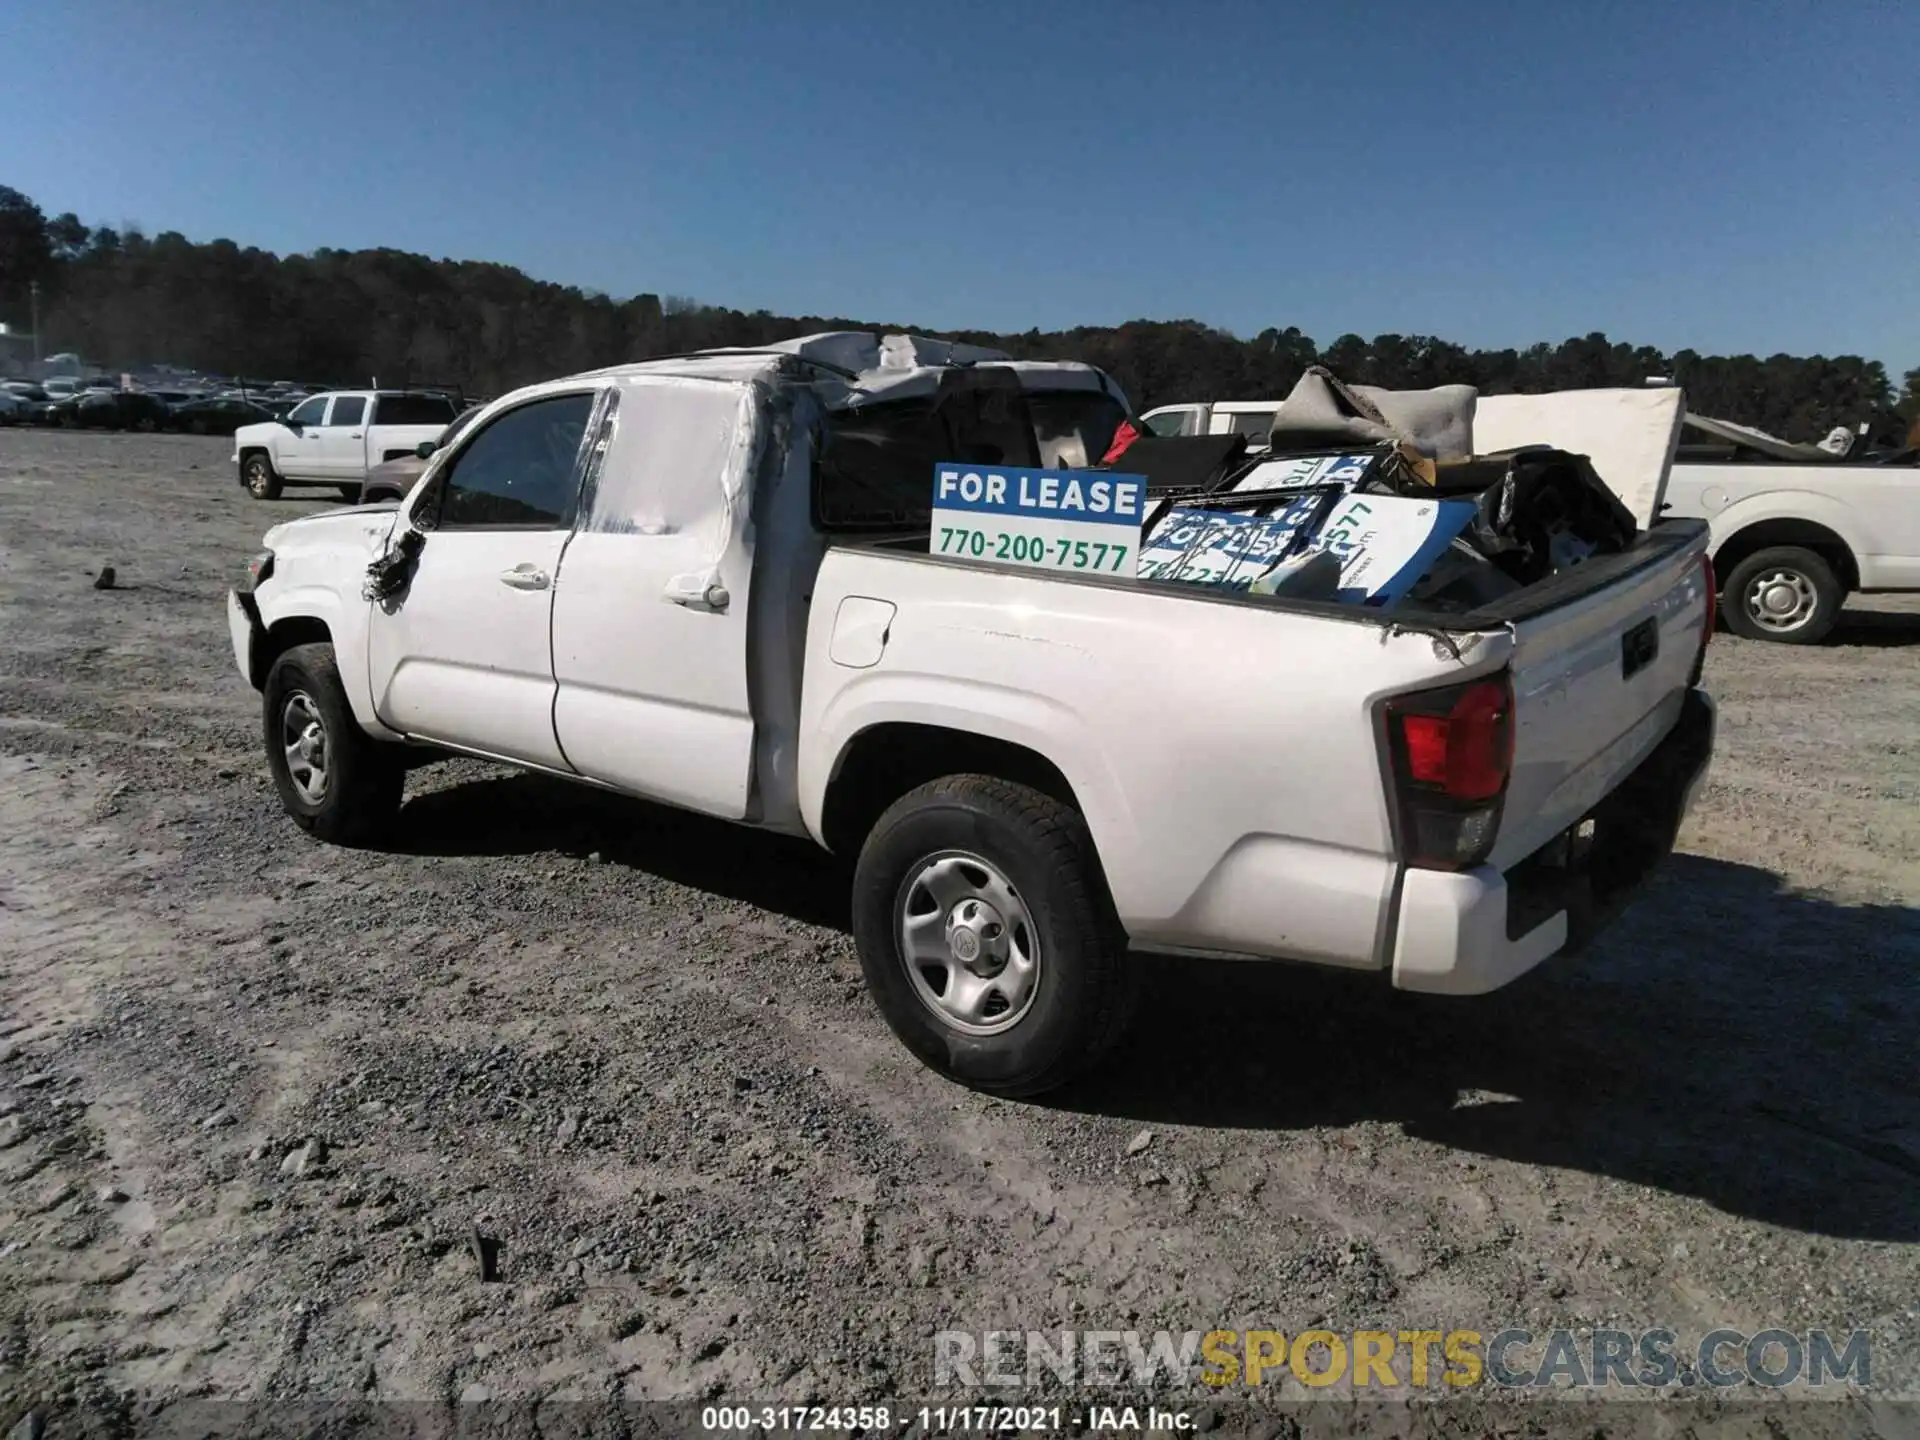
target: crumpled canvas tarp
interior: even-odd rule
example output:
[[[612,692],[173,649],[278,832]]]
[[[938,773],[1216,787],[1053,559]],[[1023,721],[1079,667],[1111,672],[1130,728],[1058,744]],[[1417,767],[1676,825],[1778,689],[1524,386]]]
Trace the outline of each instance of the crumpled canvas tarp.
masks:
[[[1276,412],[1270,434],[1275,451],[1405,441],[1435,461],[1472,455],[1477,389],[1464,383],[1425,390],[1401,391],[1344,383],[1322,366],[1309,367]]]

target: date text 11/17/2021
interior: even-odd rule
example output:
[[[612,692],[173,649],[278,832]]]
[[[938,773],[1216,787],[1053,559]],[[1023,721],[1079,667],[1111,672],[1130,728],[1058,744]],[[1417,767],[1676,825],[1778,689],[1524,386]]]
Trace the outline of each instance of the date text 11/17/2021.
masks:
[[[1145,477],[1104,472],[1015,468],[976,468],[950,462],[934,466],[930,545],[931,553],[1052,569],[1131,575],[1136,564],[1145,507]]]

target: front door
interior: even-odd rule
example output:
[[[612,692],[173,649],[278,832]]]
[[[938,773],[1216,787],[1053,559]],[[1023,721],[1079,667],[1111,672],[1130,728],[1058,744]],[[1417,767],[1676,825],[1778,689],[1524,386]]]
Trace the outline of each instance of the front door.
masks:
[[[284,478],[307,480],[325,478],[321,447],[330,397],[322,395],[303,401],[288,414],[276,450],[276,469]]]
[[[317,463],[321,477],[343,482],[358,481],[364,479],[366,416],[368,397],[361,395],[337,395],[333,399],[325,424],[317,430]]]
[[[410,582],[397,599],[374,605],[368,660],[376,713],[384,724],[408,735],[558,770],[570,769],[554,737],[553,714],[555,684],[551,643],[554,585],[572,526],[581,470],[583,436],[596,398],[592,389],[533,398],[466,432],[413,504],[414,523],[426,534]]]

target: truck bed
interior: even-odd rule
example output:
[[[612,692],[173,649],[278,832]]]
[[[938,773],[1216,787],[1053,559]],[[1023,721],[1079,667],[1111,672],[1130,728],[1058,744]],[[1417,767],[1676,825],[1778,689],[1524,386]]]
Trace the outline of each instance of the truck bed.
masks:
[[[1643,533],[1630,552],[1594,561],[1479,611],[1376,610],[1117,577],[1008,567],[928,553],[924,534],[837,540],[825,555],[812,597],[800,729],[802,810],[818,835],[819,800],[840,752],[866,724],[955,725],[1031,750],[1059,769],[1093,832],[1121,917],[1136,945],[1295,959],[1400,972],[1396,927],[1404,899],[1435,887],[1477,887],[1472,904],[1451,895],[1417,912],[1430,917],[1409,982],[1428,988],[1488,988],[1566,943],[1570,930],[1556,914],[1508,946],[1503,875],[1572,827],[1645,762],[1675,724],[1694,677],[1709,610],[1702,525],[1676,522]],[[1505,675],[1513,684],[1513,757],[1492,855],[1466,876],[1410,868],[1395,806],[1381,707],[1389,698]],[[1629,670],[1622,648],[1630,631],[1642,636],[1644,657]],[[1465,916],[1451,938],[1430,919],[1436,912]],[[1482,967],[1460,980],[1460,955]],[[1495,955],[1477,932],[1501,934]]]
[[[1641,532],[1633,548],[1621,553],[1597,557],[1509,595],[1495,603],[1467,611],[1424,607],[1411,600],[1387,609],[1275,596],[1257,596],[1215,587],[1084,571],[1031,570],[964,556],[933,554],[927,532],[835,537],[832,549],[868,551],[930,564],[988,571],[1001,574],[1043,575],[1048,581],[1161,593],[1200,603],[1278,609],[1375,627],[1394,628],[1420,627],[1462,632],[1497,629],[1565,605],[1647,569],[1671,563],[1677,555],[1703,552],[1708,528],[1705,520],[1673,517]]]

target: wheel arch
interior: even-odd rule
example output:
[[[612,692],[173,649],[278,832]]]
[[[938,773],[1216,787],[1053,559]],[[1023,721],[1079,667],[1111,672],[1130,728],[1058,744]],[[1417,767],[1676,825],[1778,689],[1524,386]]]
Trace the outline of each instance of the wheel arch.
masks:
[[[275,661],[288,650],[300,645],[312,643],[333,644],[333,634],[325,620],[315,616],[296,615],[286,617],[269,626],[255,628],[252,634],[249,656],[249,678],[255,690],[264,690],[267,675]]]
[[[1735,567],[1759,551],[1778,546],[1792,546],[1811,550],[1827,562],[1848,594],[1859,588],[1860,574],[1853,546],[1837,531],[1822,523],[1802,516],[1774,516],[1754,519],[1729,533],[1716,547],[1712,555],[1715,574],[1722,586]]]
[[[1085,813],[1072,784],[1057,763],[1030,746],[988,734],[944,725],[902,721],[881,721],[861,729],[842,746],[829,777],[821,805],[819,838],[834,854],[852,857],[887,806],[918,786],[949,774],[982,774],[1024,785]]]

